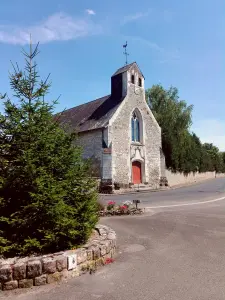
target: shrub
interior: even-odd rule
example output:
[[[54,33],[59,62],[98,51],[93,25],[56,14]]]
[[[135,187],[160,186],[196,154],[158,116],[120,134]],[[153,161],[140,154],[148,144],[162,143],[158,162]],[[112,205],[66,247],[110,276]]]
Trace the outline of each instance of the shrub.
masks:
[[[6,257],[18,255],[25,255],[58,251],[72,248],[77,245],[82,244],[87,240],[98,220],[97,211],[97,201],[96,184],[89,176],[89,165],[81,158],[81,149],[73,145],[75,136],[64,131],[53,117],[53,112],[56,102],[48,103],[44,98],[50,87],[48,80],[44,81],[39,80],[39,77],[34,59],[38,53],[38,46],[33,50],[31,45],[29,53],[24,52],[26,63],[24,71],[20,70],[17,64],[14,68],[14,73],[10,75],[10,83],[17,105],[4,94],[4,105],[5,113],[0,115],[0,253]]]

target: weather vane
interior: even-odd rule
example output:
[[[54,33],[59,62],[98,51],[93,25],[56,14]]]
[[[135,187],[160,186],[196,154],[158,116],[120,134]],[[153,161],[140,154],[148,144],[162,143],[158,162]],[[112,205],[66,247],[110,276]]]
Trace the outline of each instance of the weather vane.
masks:
[[[125,48],[125,50],[123,54],[125,55],[126,59],[125,65],[129,64],[128,63],[127,58],[129,54],[127,52],[127,41],[125,45],[123,45],[123,48]]]

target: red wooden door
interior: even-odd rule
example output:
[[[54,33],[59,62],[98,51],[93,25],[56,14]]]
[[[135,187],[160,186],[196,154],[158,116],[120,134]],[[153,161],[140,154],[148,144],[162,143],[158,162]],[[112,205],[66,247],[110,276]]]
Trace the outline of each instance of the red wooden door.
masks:
[[[132,173],[133,183],[136,184],[140,184],[142,182],[141,169],[141,163],[137,161],[134,161],[132,164]]]

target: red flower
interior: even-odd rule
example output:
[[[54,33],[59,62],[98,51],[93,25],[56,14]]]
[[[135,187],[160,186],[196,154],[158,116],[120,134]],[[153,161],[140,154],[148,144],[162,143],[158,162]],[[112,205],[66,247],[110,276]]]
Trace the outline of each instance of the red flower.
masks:
[[[124,210],[127,209],[127,206],[125,205],[121,206],[120,205],[120,209]]]
[[[105,264],[109,264],[113,262],[113,259],[112,258],[108,258],[105,260]]]
[[[109,200],[108,205],[115,205],[115,202],[114,201],[110,201]]]

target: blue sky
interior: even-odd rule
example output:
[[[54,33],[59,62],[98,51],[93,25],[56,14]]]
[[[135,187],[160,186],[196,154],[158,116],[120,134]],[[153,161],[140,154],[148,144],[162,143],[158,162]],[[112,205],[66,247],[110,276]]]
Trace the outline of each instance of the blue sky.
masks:
[[[110,77],[116,69],[124,65],[123,49],[123,42],[128,41],[129,62],[136,61],[140,67],[146,79],[145,86],[150,87],[154,84],[160,83],[167,88],[171,85],[178,87],[181,98],[194,105],[192,129],[199,135],[203,142],[212,142],[222,150],[225,150],[225,83],[225,23],[224,19],[225,5],[224,0],[196,0],[182,1],[178,0],[140,1],[126,0],[102,1],[40,0],[32,3],[27,0],[2,0],[0,14],[0,51],[1,71],[0,92],[9,92],[8,72],[11,68],[10,60],[23,66],[23,58],[20,51],[22,47],[27,47],[30,32],[34,42],[40,41],[40,48],[41,52],[38,59],[40,73],[44,77],[51,73],[52,87],[49,97],[55,98],[61,95],[60,102],[57,111],[75,106],[110,93]]]

